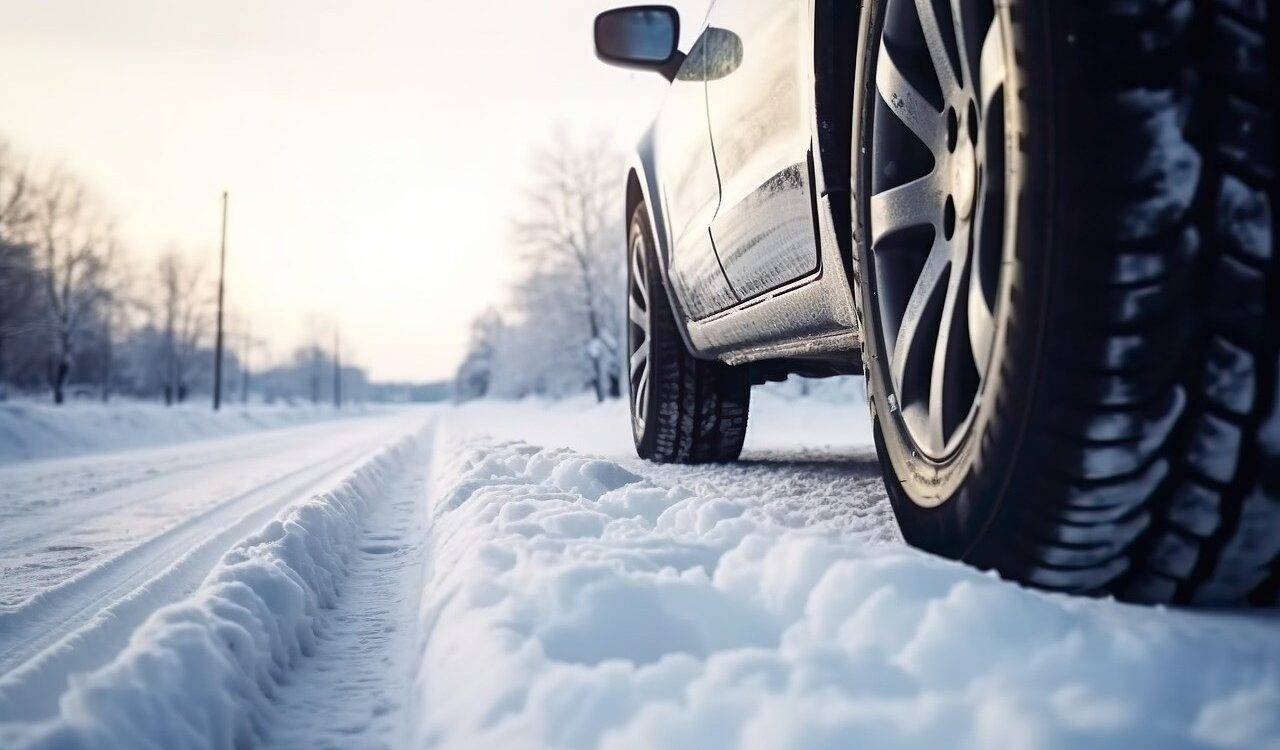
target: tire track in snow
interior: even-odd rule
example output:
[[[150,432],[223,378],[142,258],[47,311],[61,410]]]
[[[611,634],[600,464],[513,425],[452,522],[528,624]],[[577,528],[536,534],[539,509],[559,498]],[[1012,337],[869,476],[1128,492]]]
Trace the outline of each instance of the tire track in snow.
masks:
[[[421,591],[422,565],[427,542],[425,516],[430,448],[429,437],[408,459],[411,467],[370,510],[335,608],[321,613],[315,651],[297,666],[276,696],[276,714],[269,719],[266,747],[285,748],[318,747],[401,748],[407,739],[404,709],[412,679],[416,611]]]
[[[49,717],[23,715],[18,722],[0,723],[0,746],[31,748],[240,747],[259,746],[276,711],[276,700],[295,669],[317,650],[318,625],[339,603],[338,594],[362,545],[377,552],[376,542],[360,544],[368,513],[376,508],[421,455],[423,427],[384,441],[378,450],[321,494],[296,496],[273,519],[233,545],[191,595],[154,612],[131,636],[126,648],[101,668],[76,676]]]
[[[110,661],[127,643],[133,631],[157,609],[192,593],[227,549],[266,523],[291,502],[327,490],[408,429],[399,420],[294,471],[224,501],[144,541],[117,556],[36,597],[0,617],[0,722],[34,720],[52,715],[71,674],[90,671]]]
[[[116,452],[66,459],[44,460],[0,466],[0,568],[7,585],[0,593],[0,613],[14,609],[34,593],[55,586],[163,530],[232,497],[258,489],[284,476],[281,467],[302,467],[328,457],[323,449],[330,436],[356,433],[384,421],[386,417],[351,421],[340,431],[329,425],[312,425],[202,441],[169,447]]]

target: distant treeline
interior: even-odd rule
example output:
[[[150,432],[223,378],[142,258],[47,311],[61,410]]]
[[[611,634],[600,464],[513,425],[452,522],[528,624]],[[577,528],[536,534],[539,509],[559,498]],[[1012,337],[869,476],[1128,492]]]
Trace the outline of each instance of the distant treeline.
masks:
[[[108,399],[117,394],[175,403],[212,392],[215,295],[217,278],[174,246],[144,264],[127,251],[100,201],[77,177],[63,169],[36,170],[6,142],[0,141],[0,400],[14,393],[48,393],[56,404],[70,397]],[[285,361],[264,366],[265,343],[251,336],[251,320],[234,312],[226,317],[223,394],[225,401],[247,400],[333,402],[336,389],[345,400],[416,400],[435,395],[430,386],[370,383],[363,369],[345,364],[335,372],[335,354],[320,343],[334,338],[313,324],[309,342],[297,348]]]

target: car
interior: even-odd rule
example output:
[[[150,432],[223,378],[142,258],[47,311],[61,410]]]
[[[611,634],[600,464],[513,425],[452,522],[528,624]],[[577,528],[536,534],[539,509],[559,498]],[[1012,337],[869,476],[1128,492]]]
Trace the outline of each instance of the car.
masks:
[[[605,63],[657,72],[671,83],[660,109],[637,145],[626,174],[627,348],[631,419],[637,454],[655,462],[736,461],[743,446],[752,385],[788,377],[865,373],[876,448],[891,504],[907,542],[1038,587],[1146,602],[1275,604],[1280,586],[1280,277],[1276,243],[1277,7],[1259,0],[1060,0],[715,0],[682,53],[680,15],[668,5],[632,6],[605,11],[594,19],[595,54]]]

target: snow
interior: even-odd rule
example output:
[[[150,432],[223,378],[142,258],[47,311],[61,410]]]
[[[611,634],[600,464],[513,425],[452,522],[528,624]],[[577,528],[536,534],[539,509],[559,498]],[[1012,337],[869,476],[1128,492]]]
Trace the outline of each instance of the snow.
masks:
[[[255,738],[283,676],[316,647],[315,622],[323,608],[333,606],[367,507],[382,492],[413,446],[412,439],[380,454],[331,492],[294,504],[264,528],[233,547],[190,598],[157,611],[134,635],[125,650],[106,667],[74,680],[59,702],[58,716],[9,739],[15,746],[38,747],[158,748],[175,747],[239,747]]]
[[[354,405],[337,412],[330,406],[251,405],[227,404],[218,412],[213,412],[207,403],[189,403],[168,407],[155,403],[123,400],[107,403],[73,401],[57,406],[44,402],[17,400],[0,403],[0,462],[76,455],[97,451],[144,447],[215,436],[239,434],[247,431],[294,425],[346,416],[376,413],[379,407]]]
[[[362,418],[338,420],[150,448],[0,466],[0,723],[41,719],[53,714],[71,676],[101,668],[126,646],[132,633],[156,610],[190,595],[230,547],[262,528],[290,504],[331,490],[386,446],[421,428],[430,411],[399,410]]]
[[[887,505],[860,395],[839,387],[802,396],[789,386],[757,390],[744,460],[732,465],[655,466],[633,457],[623,403],[479,402],[419,415],[434,426],[406,441],[387,425],[381,454],[336,489],[292,498],[231,549],[192,592],[158,608],[106,662],[78,669],[46,717],[0,723],[0,745],[7,747],[273,747],[936,748],[1210,747],[1280,749],[1280,632],[1274,611],[1234,612],[1139,607],[1033,591],[903,546]]]
[[[315,650],[276,694],[274,715],[269,722],[265,746],[280,748],[341,747],[404,747],[409,717],[405,709],[415,661],[407,656],[414,651],[416,592],[420,590],[427,535],[424,531],[427,471],[424,450],[408,454],[402,476],[368,512],[365,531],[351,560],[335,608],[321,612],[316,625],[321,636]]]
[[[1033,592],[962,565],[927,556],[863,529],[818,529],[781,524],[767,485],[737,496],[700,495],[649,480],[619,464],[509,440],[471,437],[438,440],[434,472],[433,551],[420,617],[423,639],[416,691],[417,744],[456,747],[1195,747],[1280,747],[1280,632],[1271,613],[1255,616],[1178,612]]]

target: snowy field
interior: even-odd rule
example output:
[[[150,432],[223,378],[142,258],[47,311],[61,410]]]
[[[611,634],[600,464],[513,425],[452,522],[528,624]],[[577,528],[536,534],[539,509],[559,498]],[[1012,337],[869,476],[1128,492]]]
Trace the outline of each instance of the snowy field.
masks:
[[[624,404],[495,402],[399,411],[183,443],[0,466],[0,747],[237,748],[495,747],[1280,748],[1280,620],[1275,612],[1171,611],[1038,593],[902,546],[882,489],[863,405],[836,392],[802,398],[776,387],[756,395],[744,461],[731,466],[657,467],[633,458]]]

